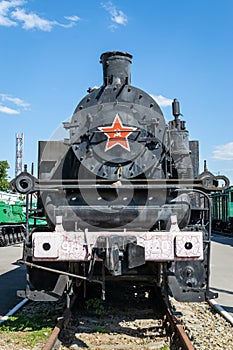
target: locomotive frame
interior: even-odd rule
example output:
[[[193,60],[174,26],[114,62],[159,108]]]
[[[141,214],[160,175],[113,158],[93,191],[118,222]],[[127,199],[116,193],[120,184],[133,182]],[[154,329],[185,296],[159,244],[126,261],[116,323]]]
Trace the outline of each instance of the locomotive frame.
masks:
[[[166,294],[170,293],[179,301],[201,301],[217,296],[209,291],[209,274],[211,219],[211,202],[208,194],[214,190],[218,190],[218,179],[211,176],[208,180],[198,177],[196,143],[189,142],[189,134],[184,121],[180,120],[180,110],[178,101],[174,98],[173,105],[174,119],[167,124],[161,110],[152,97],[145,92],[131,85],[130,80],[130,65],[133,57],[127,53],[116,51],[102,54],[104,82],[100,88],[88,89],[88,95],[82,99],[75,110],[70,122],[64,123],[64,127],[70,132],[69,138],[62,141],[39,141],[38,179],[24,171],[12,181],[13,188],[21,193],[29,195],[34,192],[38,192],[38,203],[37,214],[46,215],[47,225],[43,227],[37,225],[28,235],[24,249],[23,263],[27,266],[27,289],[18,293],[33,300],[57,300],[64,292],[69,296],[80,288],[81,283],[94,282],[101,284],[103,299],[105,294],[105,282],[109,280],[130,280],[158,286]]]

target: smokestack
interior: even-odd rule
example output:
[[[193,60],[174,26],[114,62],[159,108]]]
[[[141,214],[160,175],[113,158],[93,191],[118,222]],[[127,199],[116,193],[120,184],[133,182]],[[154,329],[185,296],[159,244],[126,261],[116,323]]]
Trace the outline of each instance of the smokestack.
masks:
[[[112,52],[107,52],[102,54],[100,58],[100,63],[102,63],[103,67],[103,69],[104,85],[119,84],[123,84],[130,85],[130,65],[132,62],[132,55],[129,55],[131,54],[124,52],[114,51]]]
[[[207,162],[208,161],[204,160],[204,172],[207,172],[208,171]]]

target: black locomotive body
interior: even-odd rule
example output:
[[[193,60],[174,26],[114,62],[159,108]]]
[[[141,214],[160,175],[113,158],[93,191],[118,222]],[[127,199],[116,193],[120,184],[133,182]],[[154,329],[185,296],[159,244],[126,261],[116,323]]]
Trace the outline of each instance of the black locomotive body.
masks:
[[[13,182],[14,188],[22,193],[38,192],[38,211],[46,215],[47,227],[35,227],[29,234],[24,248],[24,263],[28,266],[26,292],[22,294],[34,300],[55,300],[65,292],[71,295],[82,283],[95,282],[102,284],[103,294],[106,280],[132,280],[159,286],[180,301],[201,301],[210,298],[208,280],[209,276],[210,220],[209,191],[198,178],[197,159],[193,143],[189,141],[189,134],[185,126],[185,122],[180,120],[179,104],[177,100],[173,101],[173,120],[167,124],[160,108],[150,95],[130,84],[130,66],[132,57],[129,53],[115,52],[108,52],[101,55],[101,62],[103,66],[104,84],[99,88],[90,88],[75,110],[70,122],[64,123],[64,127],[69,130],[69,138],[62,141],[39,142],[38,179],[25,172],[21,173]]]

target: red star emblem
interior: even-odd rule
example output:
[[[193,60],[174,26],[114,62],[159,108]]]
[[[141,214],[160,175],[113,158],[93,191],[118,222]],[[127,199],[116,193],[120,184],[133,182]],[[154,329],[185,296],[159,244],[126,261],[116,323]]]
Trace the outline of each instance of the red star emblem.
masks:
[[[109,150],[115,146],[118,145],[122,147],[128,151],[130,151],[129,143],[127,138],[131,133],[137,129],[138,128],[130,127],[124,127],[118,114],[117,114],[111,126],[109,127],[98,127],[99,130],[103,132],[108,138],[105,149],[105,152]]]

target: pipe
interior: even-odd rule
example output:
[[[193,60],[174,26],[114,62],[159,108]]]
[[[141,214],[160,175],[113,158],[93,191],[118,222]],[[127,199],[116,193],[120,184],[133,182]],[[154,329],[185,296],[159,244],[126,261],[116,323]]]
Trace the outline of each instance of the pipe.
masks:
[[[233,317],[221,306],[213,299],[209,299],[211,300],[208,300],[208,302],[210,305],[212,307],[219,313],[229,322],[230,322],[232,326],[233,324]]]
[[[19,303],[4,316],[0,319],[0,324],[2,324],[4,322],[11,316],[20,309],[23,305],[27,303],[29,299],[27,298],[25,298]]]
[[[54,269],[39,265],[35,264],[22,260],[18,260],[19,263],[24,264],[29,267],[32,268],[36,268],[38,269],[47,271],[55,273],[62,275],[69,276],[67,277],[75,278],[90,282],[98,283],[102,285],[102,281],[90,279],[87,277],[70,273],[60,270]]]

